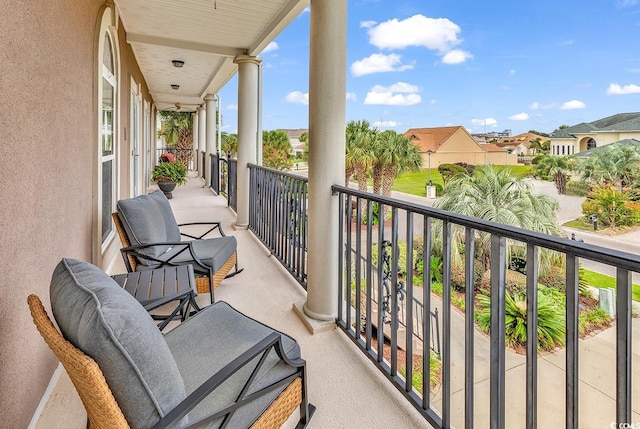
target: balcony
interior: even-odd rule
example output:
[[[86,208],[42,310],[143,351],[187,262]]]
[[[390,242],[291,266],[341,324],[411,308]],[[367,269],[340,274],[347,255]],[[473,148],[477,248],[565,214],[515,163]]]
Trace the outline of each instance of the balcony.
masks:
[[[635,256],[554,238],[493,225],[396,200],[390,200],[336,186],[334,191],[341,201],[341,242],[346,250],[341,258],[340,301],[337,325],[311,335],[292,307],[305,301],[304,255],[306,242],[302,208],[306,189],[303,182],[252,166],[252,189],[251,230],[234,229],[235,216],[222,196],[215,196],[196,178],[176,190],[171,203],[179,223],[220,219],[226,232],[237,237],[241,275],[225,280],[216,291],[216,299],[227,301],[241,311],[298,339],[308,366],[310,400],[318,407],[309,427],[559,427],[603,428],[616,421],[640,422],[640,320],[631,317],[630,272],[640,270],[640,261]],[[445,273],[443,299],[415,285],[410,274],[400,279],[399,254],[390,246],[387,250],[387,266],[398,268],[384,273],[384,246],[376,247],[376,243],[410,241],[423,233],[426,239],[439,220],[445,223],[444,246],[451,246],[451,227],[463,224],[467,238],[476,230],[492,233],[492,267],[499,267],[491,279],[492,287],[504,281],[505,269],[499,258],[504,258],[506,240],[519,240],[534,254],[547,247],[567,255],[567,346],[538,356],[531,341],[521,354],[504,347],[504,331],[497,324],[492,337],[478,331],[468,314],[453,307],[449,297],[450,277]],[[598,260],[618,268],[618,314],[624,315],[615,326],[583,340],[577,337],[577,264],[580,257]],[[438,351],[442,365],[436,384],[422,386],[431,394],[423,396],[414,385],[405,382],[406,366],[401,357],[429,354],[429,348]],[[391,216],[384,228],[358,227],[353,218],[372,217],[374,203],[388,206]],[[497,317],[504,317],[504,290],[492,295]],[[403,286],[400,294],[384,292],[380,278]],[[270,228],[266,228],[266,218],[255,215],[271,212]],[[527,284],[532,286],[535,272],[527,272]],[[390,350],[387,355],[379,345],[385,342]],[[198,297],[205,306],[209,296]],[[474,299],[473,294],[466,294],[467,303]],[[466,241],[467,249],[473,249],[472,241]],[[445,269],[452,263],[445,257]],[[113,271],[124,271],[123,265]],[[538,320],[533,312],[530,320]]]

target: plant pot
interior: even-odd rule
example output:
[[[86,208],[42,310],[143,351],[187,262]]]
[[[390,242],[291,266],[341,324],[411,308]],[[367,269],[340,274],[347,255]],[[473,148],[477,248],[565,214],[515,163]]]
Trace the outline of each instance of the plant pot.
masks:
[[[158,181],[158,186],[163,192],[167,198],[168,199],[172,199],[172,191],[175,189],[176,185],[173,181]]]

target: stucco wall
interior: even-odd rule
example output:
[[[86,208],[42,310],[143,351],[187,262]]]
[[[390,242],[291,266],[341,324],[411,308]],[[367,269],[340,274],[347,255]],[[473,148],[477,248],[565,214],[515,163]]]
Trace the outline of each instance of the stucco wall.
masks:
[[[50,0],[0,0],[3,21],[0,27],[0,123],[3,133],[0,149],[0,181],[2,200],[0,204],[0,380],[1,427],[24,428],[29,424],[57,365],[57,360],[41,338],[32,322],[26,302],[28,294],[37,293],[50,311],[48,288],[52,271],[63,256],[92,261],[93,184],[97,179],[97,102],[96,93],[97,35],[105,0]],[[142,85],[142,97],[151,99],[124,35],[120,31],[121,71],[121,120],[118,130],[129,129],[129,76],[134,75]],[[120,159],[118,198],[128,195],[128,159],[124,154]],[[121,131],[116,141],[121,154],[129,151]]]
[[[63,256],[91,260],[92,192],[94,141],[96,102],[94,96],[94,43],[96,20],[103,2],[96,0],[75,1],[1,0],[2,22],[0,30],[0,126],[3,131],[0,159],[2,202],[0,206],[0,288],[0,399],[3,427],[22,428],[27,426],[58,362],[35,330],[26,303],[27,294],[36,293],[44,299],[48,308],[48,287],[53,268]]]

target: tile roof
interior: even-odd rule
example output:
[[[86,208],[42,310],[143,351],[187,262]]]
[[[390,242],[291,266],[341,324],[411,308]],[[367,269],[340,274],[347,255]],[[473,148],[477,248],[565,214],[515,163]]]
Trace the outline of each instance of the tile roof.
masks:
[[[416,128],[409,129],[404,133],[404,137],[409,138],[413,144],[417,146],[420,152],[426,152],[430,150],[435,152],[457,131],[463,128],[462,126],[452,126],[450,127]]]
[[[573,138],[576,134],[609,131],[640,131],[640,112],[636,112],[632,113],[621,113],[604,118],[588,123],[582,123],[562,129],[554,131],[550,136],[554,138]]]

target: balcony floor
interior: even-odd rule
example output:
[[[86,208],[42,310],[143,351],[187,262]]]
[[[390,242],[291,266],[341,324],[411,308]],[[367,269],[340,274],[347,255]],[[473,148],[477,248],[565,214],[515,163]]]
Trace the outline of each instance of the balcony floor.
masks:
[[[351,342],[340,330],[332,329],[312,335],[294,311],[292,305],[302,303],[306,298],[306,292],[255,237],[250,231],[234,228],[235,213],[226,206],[226,199],[221,196],[214,196],[210,190],[202,187],[202,180],[192,177],[187,184],[176,188],[170,201],[178,222],[221,221],[226,234],[235,236],[238,241],[238,265],[245,270],[235,277],[225,279],[215,292],[215,299],[226,301],[240,311],[274,328],[290,335],[300,343],[303,358],[307,361],[309,399],[318,408],[311,421],[310,428],[335,428],[386,427],[407,428],[430,427],[420,415]],[[112,269],[113,273],[126,271],[119,259]],[[209,302],[209,295],[199,295],[198,302],[206,306]],[[294,427],[297,422],[290,420],[284,427]]]

